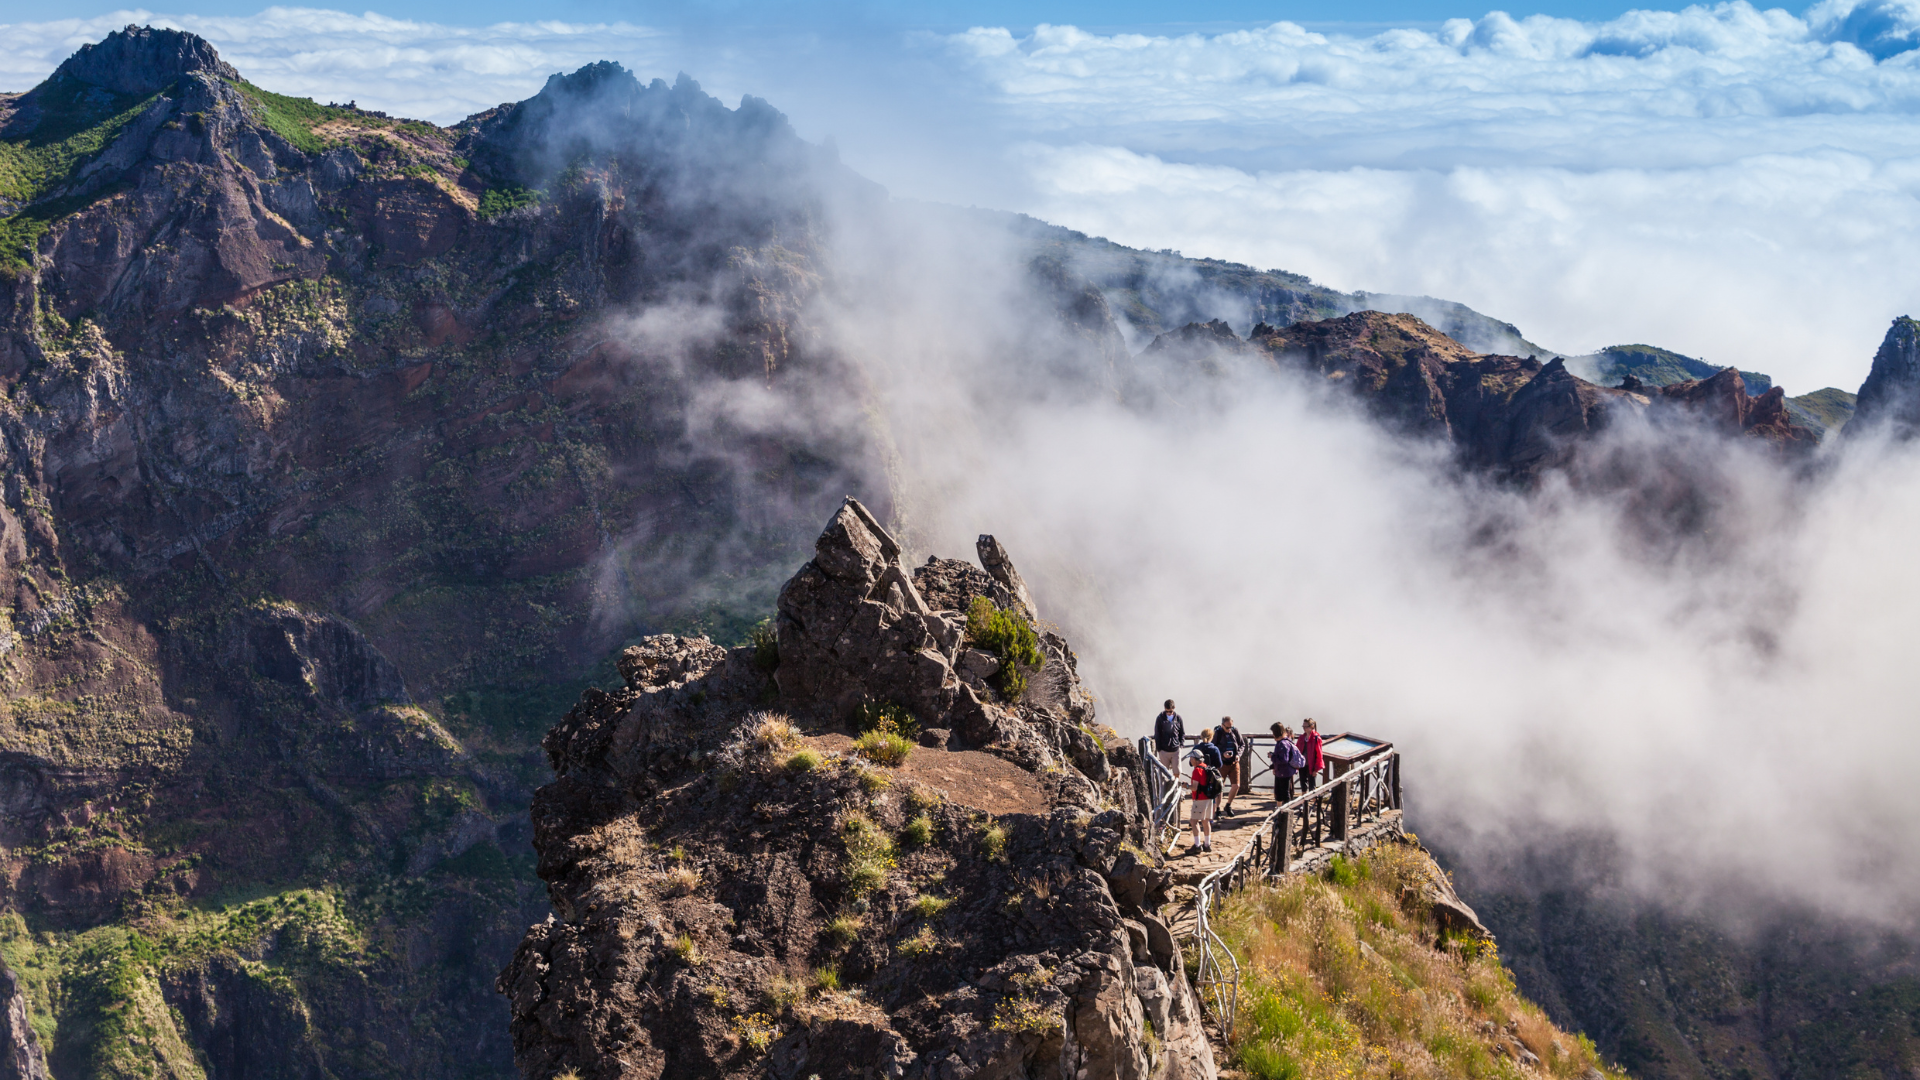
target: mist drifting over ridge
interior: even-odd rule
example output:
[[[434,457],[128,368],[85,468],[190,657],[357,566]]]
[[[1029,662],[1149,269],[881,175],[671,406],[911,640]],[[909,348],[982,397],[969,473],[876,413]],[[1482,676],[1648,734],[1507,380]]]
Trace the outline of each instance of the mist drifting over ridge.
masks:
[[[1919,841],[1920,795],[1908,780],[1919,753],[1902,657],[1919,626],[1920,573],[1903,554],[1920,519],[1920,461],[1913,448],[1863,437],[1830,445],[1808,470],[1731,439],[1622,424],[1588,458],[1650,468],[1680,460],[1712,502],[1649,521],[1638,484],[1610,487],[1558,474],[1527,492],[1460,475],[1439,446],[1401,440],[1306,378],[1246,371],[1207,385],[1163,385],[1152,409],[1122,407],[997,338],[1022,336],[1019,303],[983,284],[979,266],[920,262],[906,292],[867,292],[836,315],[842,342],[865,359],[900,456],[895,499],[921,554],[963,551],[975,532],[992,529],[1035,583],[1043,614],[1068,627],[1108,724],[1137,736],[1163,697],[1176,697],[1194,725],[1230,713],[1251,730],[1312,714],[1329,730],[1355,729],[1395,739],[1410,755],[1419,816],[1464,851],[1599,834],[1616,844],[1626,886],[1679,907],[1726,906],[1728,895],[1809,905],[1843,917],[1910,926],[1916,873],[1900,856]]]

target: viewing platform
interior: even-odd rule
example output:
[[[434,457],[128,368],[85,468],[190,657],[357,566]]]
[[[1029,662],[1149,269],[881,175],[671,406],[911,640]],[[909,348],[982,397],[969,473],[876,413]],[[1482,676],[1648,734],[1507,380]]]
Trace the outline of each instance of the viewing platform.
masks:
[[[1295,780],[1291,798],[1277,798],[1269,760],[1276,740],[1270,735],[1251,735],[1245,792],[1234,800],[1236,813],[1214,817],[1212,851],[1193,852],[1187,778],[1169,771],[1154,754],[1151,738],[1141,738],[1138,748],[1147,765],[1153,842],[1165,853],[1172,876],[1173,916],[1168,926],[1177,941],[1189,944],[1195,959],[1191,980],[1224,1036],[1230,1036],[1237,1012],[1239,963],[1208,925],[1221,898],[1250,884],[1318,870],[1340,854],[1361,850],[1402,834],[1402,796],[1399,754],[1391,742],[1349,732],[1323,738],[1324,770]],[[1189,739],[1178,760],[1199,740]]]

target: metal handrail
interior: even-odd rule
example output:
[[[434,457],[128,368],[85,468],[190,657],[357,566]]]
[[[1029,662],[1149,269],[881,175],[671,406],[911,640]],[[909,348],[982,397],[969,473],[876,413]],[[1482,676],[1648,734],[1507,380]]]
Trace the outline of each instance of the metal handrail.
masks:
[[[1184,782],[1159,761],[1150,738],[1142,736],[1138,743],[1138,750],[1146,767],[1151,815],[1150,843],[1161,847],[1163,854],[1171,852],[1179,837],[1179,828],[1166,829],[1168,822],[1176,817],[1180,800],[1186,791]]]
[[[1345,841],[1353,824],[1401,805],[1398,751],[1390,747],[1354,763],[1347,772],[1275,808],[1256,827],[1251,841],[1231,860],[1202,879],[1195,894],[1195,992],[1220,1021],[1223,1038],[1230,1039],[1236,1019],[1240,970],[1237,959],[1211,926],[1211,915],[1221,896],[1246,886],[1250,874],[1257,871],[1263,881],[1288,873],[1296,827],[1303,844],[1310,833],[1316,846],[1329,824],[1336,840]]]

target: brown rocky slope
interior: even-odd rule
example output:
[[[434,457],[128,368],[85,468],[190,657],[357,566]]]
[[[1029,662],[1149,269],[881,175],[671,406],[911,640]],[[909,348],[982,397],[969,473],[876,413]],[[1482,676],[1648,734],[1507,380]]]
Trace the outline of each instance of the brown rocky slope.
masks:
[[[557,914],[533,929],[499,983],[513,1001],[515,1050],[524,1075],[809,1077],[1213,1076],[1216,1069],[1172,940],[1155,907],[1165,878],[1141,848],[1145,803],[1140,760],[1123,739],[1101,737],[1063,641],[1049,639],[1042,668],[1059,667],[1058,694],[1006,700],[984,681],[996,658],[970,655],[964,614],[930,606],[913,577],[946,603],[995,596],[1016,610],[1029,608],[1017,574],[990,536],[980,540],[985,571],[942,560],[909,577],[894,539],[850,499],[781,594],[777,666],[751,648],[723,649],[702,638],[652,637],[622,655],[623,692],[590,691],[546,739],[557,778],[535,797],[536,845]],[[967,789],[938,790],[857,758],[806,750],[804,735],[849,724],[864,705],[905,709],[931,736],[917,755],[988,753],[1027,769],[1026,805],[1020,813],[985,814]]]

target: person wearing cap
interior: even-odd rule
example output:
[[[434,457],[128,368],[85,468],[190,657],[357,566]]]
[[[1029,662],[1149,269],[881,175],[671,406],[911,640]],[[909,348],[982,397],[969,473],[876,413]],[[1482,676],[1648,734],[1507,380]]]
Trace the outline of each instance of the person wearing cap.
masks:
[[[1175,701],[1167,698],[1162,712],[1156,716],[1153,729],[1153,737],[1156,756],[1162,765],[1177,778],[1181,769],[1179,754],[1185,739],[1183,720],[1175,710]],[[1181,827],[1179,802],[1175,802],[1170,823],[1176,831]]]
[[[1191,772],[1190,776],[1192,807],[1190,815],[1194,830],[1194,837],[1188,852],[1210,852],[1214,811],[1214,800],[1207,795],[1208,763],[1200,748],[1197,746],[1187,752],[1186,762]]]

